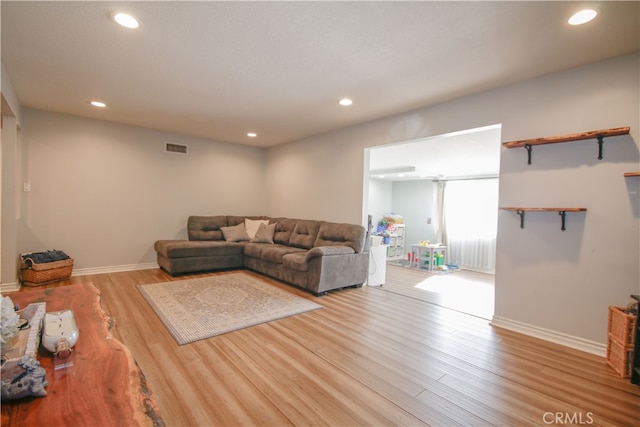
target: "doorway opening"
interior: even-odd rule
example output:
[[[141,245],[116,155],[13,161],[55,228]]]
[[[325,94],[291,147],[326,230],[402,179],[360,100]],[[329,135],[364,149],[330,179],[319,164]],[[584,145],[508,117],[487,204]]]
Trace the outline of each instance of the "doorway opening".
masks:
[[[382,234],[384,241],[388,241],[386,282],[404,283],[410,288],[405,295],[482,317],[493,316],[495,259],[495,243],[497,231],[498,191],[501,142],[501,125],[492,125],[427,138],[365,149],[363,213],[370,215],[372,223],[372,234]],[[380,289],[400,292],[400,286],[383,285]],[[465,308],[474,304],[484,305],[475,310]],[[407,275],[397,268],[410,269],[411,273]]]

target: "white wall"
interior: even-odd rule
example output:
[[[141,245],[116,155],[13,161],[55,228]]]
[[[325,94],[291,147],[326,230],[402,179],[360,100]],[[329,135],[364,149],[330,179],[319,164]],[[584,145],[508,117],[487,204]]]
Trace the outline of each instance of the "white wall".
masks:
[[[501,160],[500,205],[560,205],[588,207],[587,214],[569,214],[567,232],[561,232],[556,214],[531,214],[527,216],[527,228],[521,230],[513,213],[504,212],[499,215],[496,278],[496,317],[601,344],[606,342],[607,306],[627,304],[630,294],[640,291],[638,178],[622,178],[623,171],[640,170],[639,56],[633,54],[528,81],[496,90],[277,147],[269,151],[267,166],[268,209],[283,213],[292,212],[301,217],[315,217],[365,223],[367,213],[362,210],[364,148],[500,123],[503,141],[556,135],[629,125],[632,134],[605,142],[605,159],[597,162],[595,143],[571,143],[534,148],[534,165],[526,166],[524,150],[503,150]]]
[[[263,214],[266,209],[265,189],[263,184],[266,150],[168,134],[163,132],[42,111],[25,109],[23,113],[23,142],[27,145],[28,167],[27,176],[32,188],[31,193],[23,193],[25,212],[20,230],[20,251],[25,252],[55,248],[63,250],[75,259],[75,269],[138,265],[155,262],[154,241],[158,239],[186,238],[186,222],[189,215],[235,214],[242,215]],[[188,145],[189,152],[187,156],[163,152],[165,141]]]
[[[406,234],[406,246],[408,252],[409,245],[417,243],[422,240],[429,240],[436,244],[435,222],[434,189],[432,180],[411,180],[409,181],[397,181],[393,183],[393,212],[403,216],[406,226],[405,230]],[[430,217],[432,219],[431,224],[427,224]]]
[[[386,213],[393,212],[393,190],[392,192],[393,182],[379,179],[370,179],[369,182],[368,214],[372,215],[372,219],[374,231],[378,223]]]
[[[17,280],[18,236],[17,229],[20,213],[20,196],[18,190],[23,167],[21,159],[22,146],[20,142],[21,109],[13,87],[3,66],[0,64],[1,77],[2,115],[2,128],[0,132],[0,232],[0,282],[2,288],[12,289],[16,287]]]

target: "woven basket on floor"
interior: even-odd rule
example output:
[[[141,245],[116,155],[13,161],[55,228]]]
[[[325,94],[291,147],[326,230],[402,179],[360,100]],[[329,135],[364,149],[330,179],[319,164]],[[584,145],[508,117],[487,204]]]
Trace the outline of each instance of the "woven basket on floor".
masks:
[[[30,286],[44,285],[45,284],[68,279],[71,275],[73,268],[73,259],[69,259],[38,264],[34,262],[31,259],[27,258],[20,262],[21,279],[24,284]],[[26,260],[30,261],[31,266],[27,266]]]

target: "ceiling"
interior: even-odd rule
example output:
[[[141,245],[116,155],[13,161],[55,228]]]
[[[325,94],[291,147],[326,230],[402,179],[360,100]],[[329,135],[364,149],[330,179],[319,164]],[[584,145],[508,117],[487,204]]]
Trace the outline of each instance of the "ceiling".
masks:
[[[17,2],[1,0],[1,60],[22,106],[106,120],[219,141],[269,147],[407,111],[534,77],[639,50],[640,1],[591,3],[601,12],[593,22],[575,28],[566,24],[569,15],[590,2],[207,2],[153,1]],[[114,12],[131,12],[141,23],[137,30],[124,29],[111,19]],[[353,106],[343,108],[336,103],[342,96],[353,99]],[[88,103],[95,98],[106,102],[107,108],[97,109]],[[257,138],[249,138],[246,132],[257,132]]]
[[[369,154],[369,177],[373,179],[382,179],[388,181],[401,181],[421,179],[449,179],[479,177],[494,177],[499,175],[501,142],[501,125],[493,125],[482,128],[463,131],[402,143],[372,148]]]

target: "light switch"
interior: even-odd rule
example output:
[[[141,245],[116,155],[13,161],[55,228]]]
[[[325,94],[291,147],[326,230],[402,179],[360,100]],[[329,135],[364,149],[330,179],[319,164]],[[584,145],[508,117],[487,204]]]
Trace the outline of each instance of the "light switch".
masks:
[[[23,191],[25,192],[29,192],[31,191],[31,187],[30,183],[24,183],[23,186]]]

